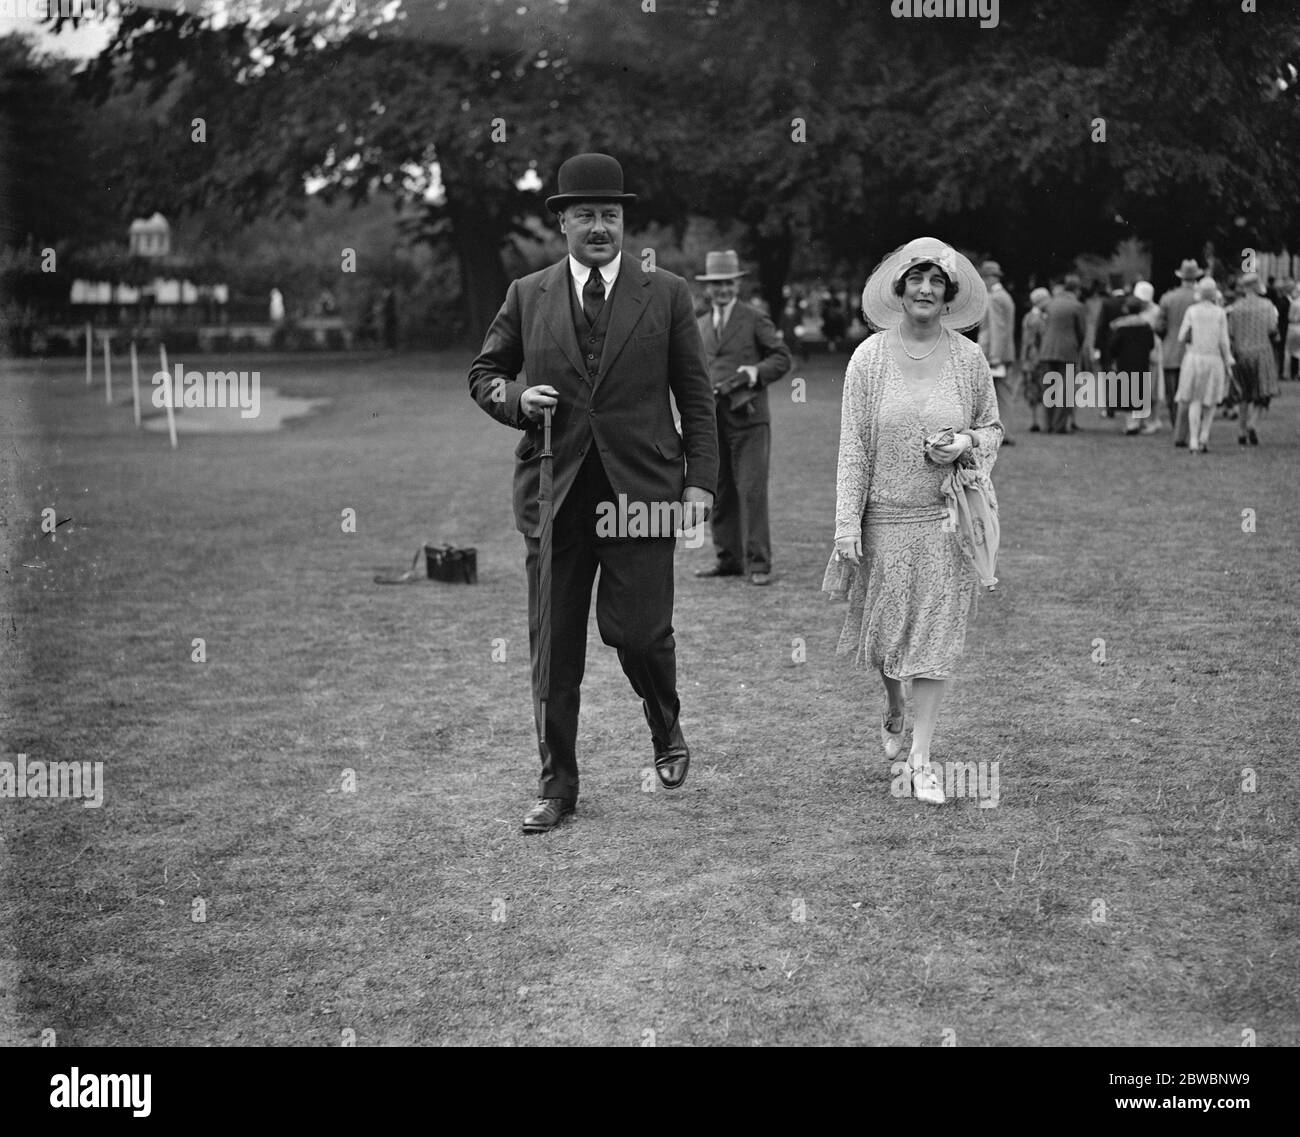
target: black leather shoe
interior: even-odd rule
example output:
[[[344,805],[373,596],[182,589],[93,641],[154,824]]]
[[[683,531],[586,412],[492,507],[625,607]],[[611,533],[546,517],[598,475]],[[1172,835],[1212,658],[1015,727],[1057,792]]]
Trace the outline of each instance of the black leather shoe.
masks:
[[[743,575],[743,570],[739,568],[728,568],[720,564],[716,564],[709,568],[697,570],[694,575],[698,578],[710,578]]]
[[[686,779],[690,761],[689,749],[683,740],[680,744],[661,748],[656,743],[655,752],[655,768],[661,784],[667,789],[674,789],[680,787]]]
[[[575,811],[576,801],[557,798],[538,799],[535,806],[530,809],[524,818],[522,828],[524,833],[532,833],[547,832],[557,827],[565,816],[571,815]]]

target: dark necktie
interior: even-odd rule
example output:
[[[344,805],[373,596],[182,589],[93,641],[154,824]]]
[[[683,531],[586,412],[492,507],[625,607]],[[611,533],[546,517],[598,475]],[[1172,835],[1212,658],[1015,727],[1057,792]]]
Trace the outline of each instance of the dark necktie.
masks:
[[[593,268],[583,289],[583,309],[589,325],[594,326],[605,303],[605,296],[604,285],[598,268]]]

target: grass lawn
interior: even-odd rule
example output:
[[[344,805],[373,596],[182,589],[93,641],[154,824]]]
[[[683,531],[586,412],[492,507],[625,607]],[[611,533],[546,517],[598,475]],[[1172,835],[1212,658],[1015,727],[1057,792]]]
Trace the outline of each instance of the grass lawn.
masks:
[[[177,452],[85,386],[78,362],[6,366],[0,489],[5,560],[0,760],[104,762],[102,809],[64,800],[0,799],[0,1040],[29,1045],[53,1029],[60,1045],[336,1045],[352,1030],[358,1044],[916,1044],[1181,1045],[1298,1044],[1296,681],[1300,588],[1300,384],[1285,385],[1256,449],[1236,446],[1234,422],[1215,425],[1212,454],[1199,458],[1081,411],[1078,436],[1029,435],[1022,406],[995,473],[1002,506],[1001,591],[982,600],[935,738],[935,759],[1000,763],[996,809],[962,798],[939,810],[895,797],[878,740],[880,685],[833,656],[844,609],[817,592],[831,540],[842,362],[800,365],[807,402],[774,392],[772,504],[776,584],[693,580],[711,548],[678,551],[676,620],[684,727],[695,757],[687,786],[672,795],[656,786],[642,711],[592,623],[580,742],[584,794],[575,820],[548,836],[523,837],[518,822],[535,794],[537,763],[529,700],[523,543],[509,513],[514,435],[467,398],[464,355],[249,359],[266,388],[332,403],[274,433],[183,435]],[[423,539],[478,546],[480,585],[375,586],[374,573],[403,567]],[[40,533],[46,506],[65,524]]]

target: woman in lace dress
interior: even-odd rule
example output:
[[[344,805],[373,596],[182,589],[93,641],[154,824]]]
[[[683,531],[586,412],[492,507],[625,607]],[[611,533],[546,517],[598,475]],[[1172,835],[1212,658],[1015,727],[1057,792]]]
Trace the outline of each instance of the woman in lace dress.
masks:
[[[956,331],[979,324],[988,302],[985,287],[970,261],[936,238],[921,238],[903,246],[880,264],[864,289],[863,312],[879,331],[861,344],[850,360],[845,379],[837,481],[835,555],[852,566],[847,592],[848,610],[839,645],[840,654],[852,654],[855,664],[882,675],[887,704],[881,728],[886,757],[900,754],[904,727],[904,683],[910,680],[914,725],[909,761],[916,798],[936,804],[944,802],[941,782],[930,763],[930,747],[947,679],[962,656],[976,580],[950,526],[941,484],[948,467],[959,459],[986,472],[992,467],[1003,433],[990,368],[976,344]],[[950,445],[926,448],[925,439],[947,427],[956,432]]]

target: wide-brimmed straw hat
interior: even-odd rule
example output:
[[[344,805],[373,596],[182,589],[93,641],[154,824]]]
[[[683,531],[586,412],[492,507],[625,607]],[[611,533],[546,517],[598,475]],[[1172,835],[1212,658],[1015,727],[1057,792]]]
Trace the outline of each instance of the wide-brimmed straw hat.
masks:
[[[945,303],[939,320],[944,327],[954,330],[964,330],[977,326],[983,318],[988,305],[988,289],[972,262],[939,238],[921,237],[908,242],[884,258],[873,271],[864,288],[862,300],[863,314],[872,325],[883,330],[897,326],[903,319],[902,298],[894,293],[895,284],[915,266],[926,263],[934,264],[958,284],[956,299]]]
[[[599,153],[587,153],[571,157],[560,166],[557,178],[559,192],[547,198],[545,207],[551,212],[561,212],[567,205],[580,201],[608,201],[631,204],[637,200],[637,195],[623,192],[623,172],[620,163],[613,157]]]
[[[728,281],[737,279],[747,274],[745,270],[740,270],[738,254],[733,250],[719,252],[711,251],[706,253],[705,273],[694,276],[697,281],[706,282]]]

